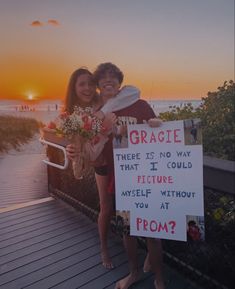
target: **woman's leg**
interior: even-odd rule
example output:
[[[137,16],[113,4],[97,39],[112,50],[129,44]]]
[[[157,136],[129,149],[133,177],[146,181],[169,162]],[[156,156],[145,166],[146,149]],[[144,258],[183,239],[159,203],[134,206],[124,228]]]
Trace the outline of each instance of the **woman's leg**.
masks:
[[[98,226],[100,239],[101,249],[101,253],[102,263],[105,268],[109,269],[113,268],[113,265],[108,252],[108,242],[107,242],[110,223],[113,212],[113,195],[107,192],[108,184],[108,176],[98,175],[100,174],[95,174],[98,191],[99,192],[100,210],[98,220]]]

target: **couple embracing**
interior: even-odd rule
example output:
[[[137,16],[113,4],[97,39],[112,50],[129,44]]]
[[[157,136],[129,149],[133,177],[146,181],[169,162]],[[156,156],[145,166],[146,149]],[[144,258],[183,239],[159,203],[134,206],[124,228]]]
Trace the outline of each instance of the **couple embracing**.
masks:
[[[135,86],[125,86],[121,87],[124,76],[121,70],[115,65],[109,62],[100,64],[93,73],[85,68],[80,68],[72,74],[69,83],[65,103],[65,109],[68,113],[72,113],[75,106],[84,109],[91,107],[96,117],[102,120],[106,127],[106,133],[101,135],[97,144],[93,144],[88,151],[93,151],[91,164],[94,166],[96,182],[99,194],[100,210],[98,220],[98,225],[101,248],[101,257],[103,266],[108,269],[113,269],[113,264],[109,255],[107,243],[110,221],[113,214],[115,189],[114,165],[113,156],[113,148],[114,132],[124,117],[127,125],[129,120],[133,123],[140,124],[146,121],[151,126],[161,126],[161,121],[157,119],[154,112],[148,103],[140,98],[140,92]],[[147,238],[147,242],[148,252],[144,264],[144,272],[151,270],[154,274],[154,287],[160,289],[164,289],[163,272],[163,262],[161,240],[152,238]],[[124,232],[123,237],[124,245],[127,253],[130,273],[124,278],[120,280],[116,283],[115,289],[127,289],[134,283],[139,280],[141,273],[138,266],[137,249],[137,237],[130,236],[129,232]],[[79,152],[73,144],[69,144],[66,148],[67,154],[70,159],[79,158]],[[119,132],[120,142],[125,132]]]

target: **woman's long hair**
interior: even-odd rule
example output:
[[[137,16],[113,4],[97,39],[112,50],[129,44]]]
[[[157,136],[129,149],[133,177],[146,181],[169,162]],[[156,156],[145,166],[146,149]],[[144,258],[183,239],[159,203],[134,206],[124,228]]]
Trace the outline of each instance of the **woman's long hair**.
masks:
[[[83,68],[83,67],[74,71],[71,76],[68,84],[66,96],[65,101],[65,106],[64,110],[68,112],[70,115],[74,110],[74,106],[79,106],[79,99],[76,93],[76,82],[78,77],[84,74],[87,74],[93,77],[92,73],[86,68]],[[98,94],[96,93],[93,100],[92,101],[92,105],[95,105],[99,100]]]

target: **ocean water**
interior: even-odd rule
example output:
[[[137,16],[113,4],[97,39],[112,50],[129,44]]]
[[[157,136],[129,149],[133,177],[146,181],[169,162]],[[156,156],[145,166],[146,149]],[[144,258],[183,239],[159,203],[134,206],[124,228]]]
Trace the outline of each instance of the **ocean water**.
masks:
[[[0,115],[8,115],[20,117],[24,117],[33,118],[44,123],[48,123],[50,121],[55,119],[59,114],[61,110],[63,105],[61,100],[51,100],[43,101],[35,103],[33,101],[31,102],[26,102],[15,100],[1,100],[0,103]]]
[[[19,100],[0,100],[0,115],[9,115],[34,118],[45,123],[46,123],[56,118],[62,109],[63,105],[61,100],[47,100],[35,103],[33,102],[23,102]],[[200,106],[202,102],[201,100],[149,100],[148,102],[155,112],[156,116],[157,115],[162,112],[171,111],[175,107],[183,107],[189,103],[191,103],[194,108],[196,108]]]

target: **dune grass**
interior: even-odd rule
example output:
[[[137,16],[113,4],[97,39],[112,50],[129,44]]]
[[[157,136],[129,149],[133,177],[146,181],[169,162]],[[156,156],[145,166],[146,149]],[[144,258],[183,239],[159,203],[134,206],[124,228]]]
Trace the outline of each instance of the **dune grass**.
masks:
[[[23,144],[28,142],[34,135],[36,133],[39,131],[39,125],[38,121],[32,118],[26,118],[10,116],[0,116],[0,152],[7,152],[8,150],[12,148],[17,149]]]

